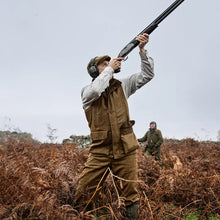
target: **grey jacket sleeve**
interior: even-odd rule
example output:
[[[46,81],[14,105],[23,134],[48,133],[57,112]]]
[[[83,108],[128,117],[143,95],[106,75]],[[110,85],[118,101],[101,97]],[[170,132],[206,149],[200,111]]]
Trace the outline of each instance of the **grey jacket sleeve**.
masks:
[[[126,97],[127,99],[128,97],[136,92],[136,90],[140,88],[151,80],[154,76],[154,63],[152,58],[148,56],[147,50],[146,53],[140,53],[141,61],[141,72],[134,74],[133,74],[126,78],[119,80],[122,82],[122,86]]]
[[[101,96],[101,93],[105,91],[105,90],[109,85],[109,81],[112,79],[114,71],[113,68],[109,67],[106,67],[100,75],[89,85],[85,87],[81,90],[81,97],[83,105],[83,108],[86,109],[91,106],[91,104]]]

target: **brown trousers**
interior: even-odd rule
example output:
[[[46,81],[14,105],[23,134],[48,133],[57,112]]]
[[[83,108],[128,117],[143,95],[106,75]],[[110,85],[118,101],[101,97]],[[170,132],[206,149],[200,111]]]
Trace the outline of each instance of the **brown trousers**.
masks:
[[[96,188],[103,176],[106,170],[110,168],[113,174],[121,178],[128,180],[137,180],[137,155],[135,150],[133,152],[122,158],[118,159],[114,159],[109,157],[97,156],[91,153],[88,158],[83,171],[79,180],[79,183],[75,197],[75,200],[85,203],[85,201],[82,201],[82,195],[85,190],[89,190],[91,196],[95,192]],[[125,205],[127,206],[132,204],[137,201],[138,201],[137,182],[134,181],[130,182],[121,180],[123,185],[122,190],[119,190],[120,196],[125,198]],[[107,176],[106,174],[102,182],[103,183]]]

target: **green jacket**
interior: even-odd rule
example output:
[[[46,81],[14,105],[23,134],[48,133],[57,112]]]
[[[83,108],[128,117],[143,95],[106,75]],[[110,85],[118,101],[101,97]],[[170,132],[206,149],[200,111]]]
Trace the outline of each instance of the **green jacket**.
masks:
[[[142,138],[138,139],[139,142],[143,142],[147,141],[147,146],[150,147],[161,147],[159,146],[163,143],[163,139],[162,134],[160,130],[156,129],[157,130],[151,131],[150,130],[146,132],[146,133]]]

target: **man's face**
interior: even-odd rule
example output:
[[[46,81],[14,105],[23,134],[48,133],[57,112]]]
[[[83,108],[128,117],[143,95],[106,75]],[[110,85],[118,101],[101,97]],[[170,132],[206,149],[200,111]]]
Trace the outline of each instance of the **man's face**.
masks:
[[[156,126],[153,122],[151,125],[150,123],[150,128],[153,129],[155,129]]]
[[[105,61],[101,63],[97,66],[99,71],[99,73],[100,75],[102,71],[108,66],[109,62],[110,61]]]

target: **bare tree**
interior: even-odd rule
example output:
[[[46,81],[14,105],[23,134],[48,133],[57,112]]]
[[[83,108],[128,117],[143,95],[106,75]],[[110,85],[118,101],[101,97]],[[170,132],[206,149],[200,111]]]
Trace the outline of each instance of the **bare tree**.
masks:
[[[56,137],[55,134],[57,131],[58,130],[53,128],[49,125],[51,124],[47,124],[48,133],[47,136],[51,143],[55,143],[53,142],[57,139],[57,135]]]

